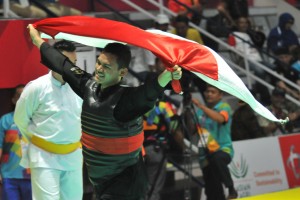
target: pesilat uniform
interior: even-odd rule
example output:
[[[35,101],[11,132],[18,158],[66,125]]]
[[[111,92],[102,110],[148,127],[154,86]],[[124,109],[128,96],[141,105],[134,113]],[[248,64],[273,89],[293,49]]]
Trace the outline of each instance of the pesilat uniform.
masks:
[[[147,184],[147,180],[143,161],[141,155],[141,149],[143,142],[143,122],[141,116],[149,110],[155,105],[156,99],[160,96],[164,89],[158,84],[157,79],[149,80],[144,85],[137,87],[124,87],[117,84],[101,91],[101,86],[93,79],[92,75],[73,65],[66,57],[46,43],[43,43],[40,49],[42,57],[42,63],[52,70],[62,74],[65,81],[69,83],[72,88],[83,100],[82,114],[81,116],[83,136],[82,134],[83,155],[87,166],[89,176],[95,188],[98,198],[105,199],[116,199],[129,200],[140,199],[144,196]]]

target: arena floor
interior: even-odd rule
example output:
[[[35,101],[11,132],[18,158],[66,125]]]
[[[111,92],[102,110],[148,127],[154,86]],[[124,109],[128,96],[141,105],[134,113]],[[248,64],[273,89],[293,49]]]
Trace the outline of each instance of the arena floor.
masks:
[[[243,198],[239,198],[242,200],[300,200],[300,188],[294,188],[296,189],[291,189],[283,191],[266,194],[255,196]]]

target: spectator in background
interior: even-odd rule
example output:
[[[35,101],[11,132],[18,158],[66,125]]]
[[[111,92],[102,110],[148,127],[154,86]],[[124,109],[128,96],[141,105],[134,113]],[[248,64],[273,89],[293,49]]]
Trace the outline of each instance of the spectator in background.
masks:
[[[21,164],[31,168],[32,189],[33,199],[40,200],[44,199],[77,200],[82,200],[83,192],[83,186],[82,167],[83,159],[80,141],[81,135],[81,122],[80,118],[82,101],[72,90],[69,84],[65,82],[61,75],[51,70],[49,73],[34,80],[27,84],[17,104],[14,119],[22,134],[29,142],[29,146],[28,151],[23,151]],[[54,44],[54,48],[58,50],[61,56],[67,56],[66,61],[75,63],[77,59],[74,44],[68,41],[63,40]]]
[[[271,100],[271,104],[267,108],[273,113],[276,118],[280,119],[284,119],[289,116],[289,122],[285,124],[281,124],[273,122],[261,116],[258,116],[258,121],[260,125],[264,130],[266,136],[276,136],[291,133],[293,130],[293,125],[292,121],[294,121],[298,119],[300,115],[300,112],[290,112],[290,114],[286,108],[287,106],[286,101],[287,103],[287,101],[285,97],[285,93],[282,89],[278,88],[276,88],[272,91]]]
[[[208,200],[226,200],[223,188],[223,183],[229,191],[229,195],[226,199],[233,199],[238,197],[237,191],[235,190],[233,181],[227,165],[231,162],[234,153],[230,131],[232,111],[228,103],[222,102],[223,92],[217,88],[208,84],[204,94],[206,105],[202,104],[198,99],[191,99],[197,108],[196,112],[198,132],[199,132],[199,145],[200,166],[203,172],[203,176],[205,183],[205,193]]]
[[[175,25],[175,29],[171,30],[170,32],[177,35],[187,39],[192,40],[200,44],[203,44],[203,42],[202,38],[200,34],[197,29],[191,28],[189,26],[189,18],[185,16],[179,15],[175,18],[174,27]]]
[[[247,0],[220,0],[220,2],[218,6],[217,7],[218,12],[224,16],[229,22],[231,27],[235,27],[236,25],[236,20],[240,17],[244,17],[248,18],[249,17],[248,2]]]
[[[30,170],[19,165],[21,158],[21,144],[22,136],[13,119],[14,115],[14,111],[3,115],[0,119],[0,156],[1,160],[0,164],[1,168],[1,175],[0,180],[2,184],[2,200],[20,200],[18,199],[27,200],[32,200],[31,191]],[[12,103],[15,105],[23,91],[24,85],[19,85],[15,87],[12,99]]]
[[[236,26],[236,31],[234,31],[229,35],[228,42],[231,46],[234,46],[237,50],[241,52],[248,58],[257,62],[261,62],[263,61],[261,56],[253,41],[248,33],[248,31],[250,28],[250,23],[247,17],[240,17],[235,21],[237,21]],[[253,70],[256,75],[260,77],[263,77],[265,73],[263,69],[256,65],[250,62],[249,63],[250,70]],[[239,60],[238,61],[239,65],[244,65],[244,60],[240,58],[238,58]]]
[[[297,70],[296,70],[292,67],[293,59],[293,55],[289,52],[288,48],[279,48],[274,52],[276,59],[275,63],[274,64],[274,69],[276,72],[297,85],[300,81],[299,80],[299,74]],[[283,90],[288,94],[292,96],[297,99],[300,99],[300,95],[298,90],[289,86],[283,81],[277,78],[278,77],[273,77],[271,81],[272,84],[275,85]]]
[[[295,20],[293,16],[288,13],[284,13],[279,16],[279,19],[278,26],[274,27],[270,32],[267,39],[267,46],[268,50],[272,53],[275,53],[278,49],[283,48],[287,48],[290,52],[298,46],[299,46],[299,42],[298,38],[296,34],[292,29]]]
[[[183,15],[188,17],[194,24],[199,25],[201,20],[203,9],[202,5],[201,0],[179,0],[177,1],[181,3],[178,3],[173,0],[169,0],[168,3],[168,8],[172,11],[176,13],[178,15]],[[183,4],[185,5],[180,5]],[[189,8],[191,9],[188,9]]]
[[[231,136],[233,141],[252,139],[262,137],[266,136],[265,135],[263,130],[260,126],[258,122],[257,116],[249,105],[244,102],[240,100],[239,103],[238,101],[239,106],[235,111],[232,118],[231,131]]]
[[[244,17],[238,17],[236,25],[236,30],[231,33],[228,38],[228,43],[242,53],[249,59],[260,63],[267,67],[271,67],[269,63],[264,62],[259,51],[259,47],[262,47],[266,37],[262,32],[252,30],[250,26],[250,22],[248,18]],[[269,105],[270,97],[269,90],[263,85],[256,81],[252,86],[255,91],[255,95],[263,105]],[[255,75],[270,82],[270,76],[257,64],[248,61],[249,70],[254,72]],[[245,62],[244,58],[238,55],[232,54],[232,56],[237,64],[245,69]]]
[[[163,13],[159,14],[158,14],[154,23],[154,27],[150,29],[155,29],[160,30],[166,32],[169,30],[169,26],[170,22],[169,17],[165,14],[161,14]]]

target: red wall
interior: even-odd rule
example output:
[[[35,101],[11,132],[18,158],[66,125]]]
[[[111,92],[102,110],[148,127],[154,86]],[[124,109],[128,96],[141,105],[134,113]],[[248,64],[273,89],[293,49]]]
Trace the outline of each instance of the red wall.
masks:
[[[0,75],[0,116],[12,110],[11,99],[12,88],[19,84],[25,84],[34,79],[38,77],[47,73],[48,69],[41,64],[40,63],[40,57],[39,50],[33,45],[29,36],[26,28],[28,24],[33,22],[33,20],[0,20],[0,58],[1,62],[0,69],[1,70]]]
[[[0,23],[0,57],[1,63],[0,84],[0,88],[10,88],[14,87],[20,83],[25,84],[34,79],[44,74],[49,70],[40,63],[40,54],[38,49],[33,45],[29,36],[26,28],[29,23],[33,23],[33,20],[2,20]]]

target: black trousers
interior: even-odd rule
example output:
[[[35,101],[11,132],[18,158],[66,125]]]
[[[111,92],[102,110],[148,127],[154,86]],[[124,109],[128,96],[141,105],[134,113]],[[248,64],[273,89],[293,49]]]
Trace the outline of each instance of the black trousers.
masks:
[[[104,181],[100,181],[94,184],[94,189],[96,194],[97,200],[143,200],[145,196],[148,182],[147,179],[146,171],[144,163],[142,156],[141,155],[139,161],[135,164],[126,168],[126,169],[119,174],[109,179]]]
[[[233,182],[229,169],[227,165],[231,162],[231,158],[230,155],[222,151],[217,151],[216,153],[210,154],[208,159],[209,163],[206,167],[202,169],[203,173],[203,177],[205,182],[205,193],[207,197],[207,200],[226,200],[225,196],[222,183],[223,184],[227,187],[227,188],[233,186]]]

